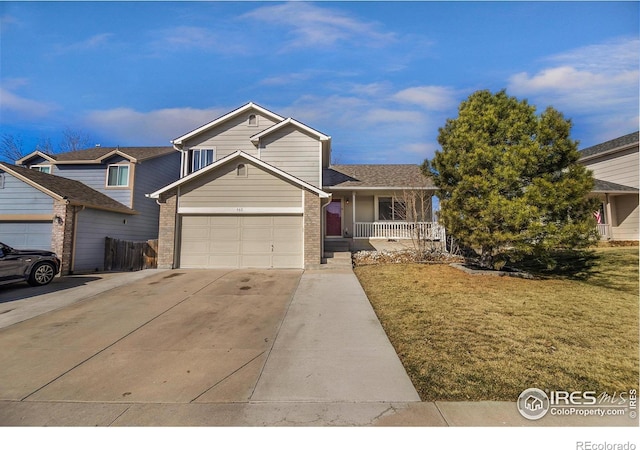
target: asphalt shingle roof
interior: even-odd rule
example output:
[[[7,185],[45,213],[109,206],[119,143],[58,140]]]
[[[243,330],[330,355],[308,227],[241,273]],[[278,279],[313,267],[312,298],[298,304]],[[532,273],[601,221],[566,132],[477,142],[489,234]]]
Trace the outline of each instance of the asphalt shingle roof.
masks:
[[[111,152],[118,151],[127,155],[137,160],[143,160],[160,156],[171,153],[176,150],[172,147],[94,147],[94,148],[50,155],[49,156],[57,162],[76,161],[91,161],[99,159]]]
[[[384,188],[395,187],[424,187],[435,188],[435,186],[430,178],[423,175],[418,165],[410,164],[382,164],[378,165],[333,165],[323,170],[323,187],[328,188],[334,188],[339,187],[350,188],[377,187]]]
[[[78,181],[54,175],[44,173],[36,170],[4,163],[0,165],[0,169],[6,168],[29,180],[45,189],[66,199],[74,204],[100,209],[129,214],[136,214],[136,211]]]
[[[584,158],[590,156],[596,155],[602,153],[621,147],[633,144],[639,142],[639,133],[637,130],[636,132],[593,146],[584,149],[580,151],[580,158]]]
[[[600,193],[623,192],[636,193],[640,192],[639,189],[632,187],[611,182],[597,179],[595,179],[594,189],[591,191]]]

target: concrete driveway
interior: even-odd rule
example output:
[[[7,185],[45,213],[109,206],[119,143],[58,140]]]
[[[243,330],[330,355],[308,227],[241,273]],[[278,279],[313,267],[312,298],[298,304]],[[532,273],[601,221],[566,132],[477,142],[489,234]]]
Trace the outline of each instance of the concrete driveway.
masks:
[[[252,393],[276,334],[302,274],[301,270],[279,271],[233,270],[181,271],[177,270],[157,274],[32,319],[0,330],[0,400],[35,401],[158,403],[223,402],[246,401]]]

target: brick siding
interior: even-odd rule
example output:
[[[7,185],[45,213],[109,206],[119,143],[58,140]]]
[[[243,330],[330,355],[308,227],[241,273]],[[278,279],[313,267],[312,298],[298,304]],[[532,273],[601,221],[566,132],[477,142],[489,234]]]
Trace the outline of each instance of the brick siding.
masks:
[[[322,243],[321,228],[321,202],[319,197],[315,194],[305,190],[304,195],[304,264],[306,269],[318,268],[321,263],[321,247]]]
[[[165,269],[170,269],[174,268],[175,254],[176,223],[177,215],[176,217],[177,194],[176,190],[172,190],[162,194],[159,200],[160,206],[158,242],[158,268]]]

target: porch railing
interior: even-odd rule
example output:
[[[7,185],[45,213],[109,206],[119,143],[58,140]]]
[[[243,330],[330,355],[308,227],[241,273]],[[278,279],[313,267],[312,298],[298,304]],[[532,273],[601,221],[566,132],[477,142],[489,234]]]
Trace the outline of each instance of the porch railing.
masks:
[[[395,222],[355,222],[354,238],[374,238],[407,239],[418,238],[420,239],[445,241],[446,236],[444,227],[438,223],[430,222]]]
[[[609,237],[609,228],[608,224],[597,224],[597,229],[601,239],[604,239]]]

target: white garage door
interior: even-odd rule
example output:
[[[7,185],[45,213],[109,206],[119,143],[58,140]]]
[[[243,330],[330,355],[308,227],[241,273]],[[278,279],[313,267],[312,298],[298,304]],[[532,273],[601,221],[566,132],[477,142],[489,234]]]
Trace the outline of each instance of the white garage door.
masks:
[[[180,268],[303,268],[303,224],[302,215],[296,216],[182,216]]]

